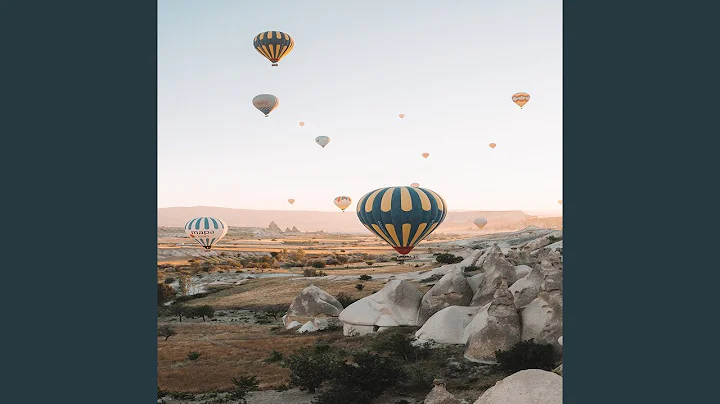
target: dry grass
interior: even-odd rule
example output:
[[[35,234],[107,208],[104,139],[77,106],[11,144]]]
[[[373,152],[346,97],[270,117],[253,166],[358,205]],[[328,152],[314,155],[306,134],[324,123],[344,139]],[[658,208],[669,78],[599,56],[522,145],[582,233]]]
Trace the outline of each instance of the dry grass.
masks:
[[[347,280],[300,279],[292,280],[281,278],[263,278],[261,279],[252,279],[240,286],[235,286],[189,302],[188,305],[210,305],[217,309],[229,309],[234,308],[241,309],[260,309],[270,306],[280,305],[289,306],[299,293],[306,287],[313,284],[333,296],[337,296],[342,291],[356,299],[367,296],[381,289],[386,281],[380,280],[361,281],[357,279]],[[361,291],[356,290],[355,285],[360,283],[364,284],[365,288]]]
[[[275,363],[264,363],[274,349],[286,356],[301,347],[314,344],[318,337],[334,334],[342,335],[341,331],[317,333],[311,335],[292,332],[283,332],[276,334],[270,331],[271,326],[248,326],[248,325],[173,323],[178,333],[165,342],[163,338],[158,338],[158,387],[165,391],[194,393],[214,391],[225,391],[233,388],[231,378],[246,375],[257,375],[261,390],[270,389],[289,382],[289,371]],[[201,355],[198,360],[192,361],[187,358],[189,351],[198,351]]]

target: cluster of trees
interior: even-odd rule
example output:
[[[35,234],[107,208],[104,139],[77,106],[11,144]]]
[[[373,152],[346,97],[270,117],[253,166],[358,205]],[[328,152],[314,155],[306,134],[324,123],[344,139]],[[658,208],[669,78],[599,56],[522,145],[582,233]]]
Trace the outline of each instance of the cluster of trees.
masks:
[[[213,307],[208,305],[196,306],[188,306],[181,304],[177,304],[170,305],[170,313],[173,315],[178,316],[180,323],[183,317],[190,318],[197,318],[201,317],[204,322],[206,318],[213,318],[215,313]]]

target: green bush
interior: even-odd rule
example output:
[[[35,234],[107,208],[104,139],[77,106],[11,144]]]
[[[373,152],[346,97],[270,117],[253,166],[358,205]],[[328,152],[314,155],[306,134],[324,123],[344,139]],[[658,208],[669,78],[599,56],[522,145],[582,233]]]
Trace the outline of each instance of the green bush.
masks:
[[[175,290],[171,287],[165,284],[158,283],[157,290],[157,302],[159,306],[165,303],[174,299],[176,295]]]
[[[424,346],[416,347],[411,344],[412,339],[412,334],[407,330],[399,327],[394,328],[377,334],[371,345],[374,351],[396,357],[406,362],[419,360],[427,357],[431,353],[428,347]]]
[[[194,307],[190,310],[190,314],[193,318],[198,317],[202,317],[204,322],[205,321],[205,317],[212,318],[214,317],[215,312],[212,306],[206,305],[202,305],[204,306],[198,306]]]
[[[368,281],[372,279],[372,276],[365,274],[364,274],[360,276],[359,279],[364,281]]]
[[[363,391],[360,387],[354,386],[333,385],[327,390],[321,393],[312,403],[317,404],[369,404],[372,402],[372,398],[369,392]]]
[[[362,284],[356,284],[355,287],[358,291],[360,291],[364,289],[364,285]]]
[[[197,360],[200,356],[201,354],[195,351],[190,351],[192,352],[189,352],[188,356],[187,356],[189,360],[193,361]]]
[[[366,264],[369,266],[371,266],[375,263],[372,261],[366,261]]]
[[[395,385],[403,375],[402,367],[392,358],[385,357],[367,352],[358,352],[353,355],[353,363],[349,364],[345,363],[341,363],[337,368],[334,378],[334,386],[342,387],[346,391],[357,387],[362,391],[368,393],[371,399],[379,397],[387,389]]]
[[[327,262],[328,265],[339,265],[342,263],[339,260],[335,259],[329,259]]]
[[[258,390],[258,385],[256,376],[241,376],[237,378],[232,378],[232,381],[235,386],[235,390],[231,394],[232,398],[238,399],[242,399],[243,401],[248,392]]]
[[[461,257],[459,257],[449,253],[440,253],[436,255],[436,260],[438,263],[445,264],[452,264],[461,262],[464,259]]]
[[[326,266],[325,262],[321,261],[314,261],[312,264],[313,267],[319,269],[325,268]]]
[[[474,265],[471,265],[464,268],[464,272],[470,272],[477,271],[481,269],[482,268]]]
[[[499,369],[504,371],[513,373],[527,369],[540,369],[549,371],[553,369],[555,364],[553,346],[549,344],[541,344],[535,343],[532,339],[528,341],[521,341],[506,351],[497,350],[495,354]]]
[[[289,356],[285,361],[285,365],[290,371],[291,385],[312,393],[326,381],[332,377],[339,361],[331,351],[311,350],[307,348],[302,348]]]
[[[421,391],[428,391],[432,389],[434,385],[434,381],[437,376],[438,369],[437,366],[432,363],[423,361],[406,364],[403,369],[405,376],[404,382],[410,389]]]
[[[175,278],[169,277],[164,279],[164,284],[170,284],[174,282],[175,280]]]
[[[351,296],[344,292],[340,292],[337,296],[335,296],[336,300],[345,308],[356,301],[358,300],[351,297]]]
[[[269,358],[264,361],[267,363],[274,363],[279,362],[283,360],[283,354],[273,349],[273,350]]]

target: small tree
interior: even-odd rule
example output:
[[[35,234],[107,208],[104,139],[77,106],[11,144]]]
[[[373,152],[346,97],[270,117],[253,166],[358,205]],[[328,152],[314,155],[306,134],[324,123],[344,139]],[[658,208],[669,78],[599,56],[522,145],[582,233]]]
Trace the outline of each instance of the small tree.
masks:
[[[179,317],[179,321],[182,322],[183,317],[188,315],[190,311],[188,307],[184,305],[175,303],[171,306],[170,307],[170,313]]]
[[[232,398],[236,399],[240,399],[242,403],[246,403],[245,397],[249,391],[257,391],[259,386],[258,385],[256,376],[252,375],[253,376],[241,376],[237,378],[232,378],[232,381],[235,386],[235,390],[231,394]]]
[[[204,306],[199,306],[192,308],[191,315],[194,317],[202,317],[203,321],[205,321],[205,317],[212,318],[214,317],[215,312],[212,306],[206,305],[202,305]]]
[[[285,366],[291,371],[291,385],[300,387],[301,390],[306,390],[310,393],[314,393],[317,388],[321,386],[323,382],[331,378],[337,365],[337,360],[333,354],[326,350],[311,350],[307,348],[302,348],[289,356],[285,361]]]
[[[549,344],[541,344],[535,343],[533,339],[526,341],[520,341],[508,350],[504,351],[498,350],[495,354],[498,363],[498,367],[502,370],[513,373],[527,369],[533,369],[552,370],[555,364],[553,346]]]
[[[358,291],[362,291],[364,289],[364,285],[362,284],[356,284],[355,287]]]
[[[365,274],[364,274],[360,276],[359,279],[364,281],[368,281],[372,279],[372,276]]]
[[[157,283],[157,290],[158,306],[163,304],[169,301],[174,299],[176,294],[173,288],[165,284]]]
[[[166,325],[164,325],[158,328],[158,336],[165,337],[165,341],[167,341],[169,337],[177,334],[175,330],[172,326]]]
[[[357,301],[357,299],[353,299],[350,295],[344,292],[340,292],[337,296],[335,296],[336,300],[345,308],[356,301]]]

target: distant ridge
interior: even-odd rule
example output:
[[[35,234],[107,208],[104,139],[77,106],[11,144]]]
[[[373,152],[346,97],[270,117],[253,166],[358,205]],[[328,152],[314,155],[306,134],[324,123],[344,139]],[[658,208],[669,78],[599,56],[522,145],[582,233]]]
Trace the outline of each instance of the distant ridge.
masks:
[[[158,208],[158,227],[183,227],[186,222],[194,217],[203,216],[214,216],[223,219],[229,226],[267,228],[269,223],[274,222],[281,228],[294,227],[307,231],[346,232],[368,232],[358,220],[354,210],[349,209],[345,212],[334,212],[295,210],[266,210],[244,209],[204,206],[178,207]],[[529,215],[519,210],[501,211],[456,211],[450,210],[442,225],[438,228],[438,232],[459,231],[472,230],[476,228],[472,222],[476,217],[482,216],[488,219],[486,230],[519,230],[531,225],[541,227],[562,228],[562,217],[549,217],[540,218]]]

